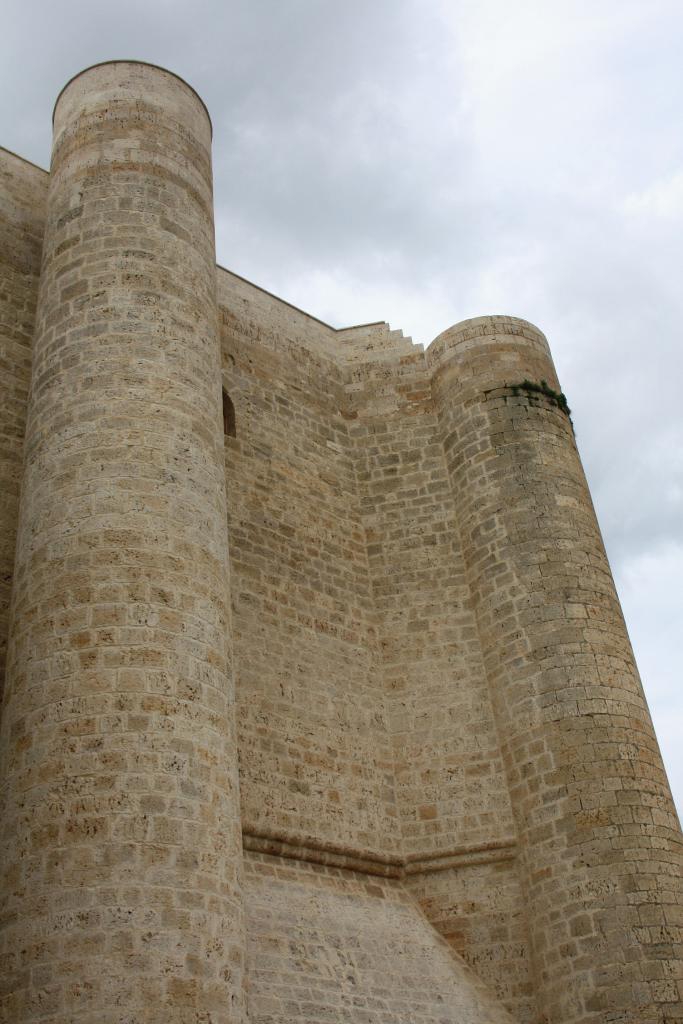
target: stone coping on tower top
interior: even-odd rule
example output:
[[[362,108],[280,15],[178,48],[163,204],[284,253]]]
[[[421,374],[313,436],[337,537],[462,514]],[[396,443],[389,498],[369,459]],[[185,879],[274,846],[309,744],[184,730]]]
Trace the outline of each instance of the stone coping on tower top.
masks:
[[[183,84],[189,91],[193,93],[205,111],[209,124],[211,135],[213,139],[213,126],[210,113],[206,104],[196,89],[181,76],[170,70],[154,63],[142,60],[130,59],[111,59],[90,65],[76,73],[67,81],[58,94],[53,107],[52,118],[53,126],[57,106],[66,89],[77,79],[87,73],[98,68],[116,64],[136,65],[150,68],[164,73],[174,78]]]
[[[486,338],[494,338],[499,335],[508,335],[512,337],[522,337],[539,346],[550,358],[550,351],[546,337],[538,327],[526,319],[506,314],[491,314],[463,320],[454,324],[439,334],[426,349],[427,364],[435,368],[455,350],[467,348],[482,342]]]

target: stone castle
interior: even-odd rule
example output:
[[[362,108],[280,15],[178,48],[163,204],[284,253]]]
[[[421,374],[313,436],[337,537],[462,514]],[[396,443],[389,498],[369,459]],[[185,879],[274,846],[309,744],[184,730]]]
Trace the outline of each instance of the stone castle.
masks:
[[[0,637],[7,650],[0,746],[0,1023],[11,1024],[671,1024],[683,1022],[681,833],[574,440],[572,425],[543,334],[522,319],[492,315],[451,326],[425,352],[382,322],[336,330],[215,264],[209,116],[197,93],[172,73],[144,63],[115,61],[92,67],[69,81],[56,102],[51,173],[0,151]]]

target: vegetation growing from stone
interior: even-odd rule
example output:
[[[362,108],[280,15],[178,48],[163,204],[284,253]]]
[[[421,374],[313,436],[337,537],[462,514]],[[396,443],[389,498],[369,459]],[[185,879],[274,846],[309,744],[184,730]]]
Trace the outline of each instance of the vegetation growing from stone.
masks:
[[[526,379],[519,384],[512,386],[513,395],[517,396],[520,391],[524,391],[528,394],[540,394],[545,397],[561,411],[567,415],[571,423],[571,411],[564,393],[551,388],[545,380],[538,383]]]

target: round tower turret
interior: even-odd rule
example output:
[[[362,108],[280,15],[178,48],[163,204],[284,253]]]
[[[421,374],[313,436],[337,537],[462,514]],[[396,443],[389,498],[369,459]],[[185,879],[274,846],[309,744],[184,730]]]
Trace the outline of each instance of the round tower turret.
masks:
[[[56,103],[51,177],[34,351],[3,730],[2,933],[4,1020],[16,1022],[237,1022],[242,1019],[243,945],[239,876],[241,849],[230,655],[224,460],[215,281],[210,122],[203,103],[189,86],[170,72],[142,63],[118,61],[91,67],[68,83]]]
[[[683,1019],[676,962],[681,956],[681,833],[575,442],[572,424],[544,336],[528,322],[506,317],[485,317],[456,325],[437,338],[428,353],[433,369],[433,386],[459,517],[459,528],[519,836],[522,880],[526,892],[541,1021],[555,1024],[638,1024]]]

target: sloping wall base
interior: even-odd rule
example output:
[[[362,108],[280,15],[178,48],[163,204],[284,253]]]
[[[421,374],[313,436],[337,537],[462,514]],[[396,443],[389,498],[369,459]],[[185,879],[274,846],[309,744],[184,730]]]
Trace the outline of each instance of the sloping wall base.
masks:
[[[248,853],[245,863],[245,896],[248,935],[249,1013],[250,1024],[411,1024],[511,1024],[512,1018],[426,921],[414,901],[400,883],[331,868]]]

